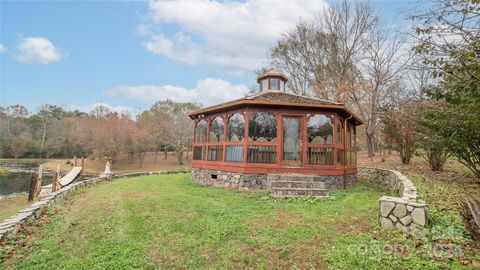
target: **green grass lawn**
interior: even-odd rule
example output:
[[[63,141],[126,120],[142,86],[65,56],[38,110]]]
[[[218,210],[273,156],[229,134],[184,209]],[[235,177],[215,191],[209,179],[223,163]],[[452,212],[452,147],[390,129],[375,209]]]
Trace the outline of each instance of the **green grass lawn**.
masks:
[[[421,257],[426,253],[418,246],[418,239],[404,239],[402,233],[382,231],[377,224],[377,206],[379,197],[387,193],[381,187],[361,182],[354,188],[333,193],[333,199],[327,200],[300,199],[286,200],[271,199],[267,193],[245,192],[197,185],[192,182],[189,174],[161,175],[121,179],[80,189],[67,197],[50,209],[48,218],[27,234],[0,246],[0,259],[6,269],[229,269],[435,269],[446,262]],[[400,245],[400,249],[384,250],[387,245]],[[454,259],[451,267],[461,267]]]
[[[1,222],[6,219],[13,215],[14,215],[19,211],[30,206],[30,204],[32,204],[27,201],[28,196],[26,195],[21,195],[16,197],[1,199],[0,202],[0,222]]]

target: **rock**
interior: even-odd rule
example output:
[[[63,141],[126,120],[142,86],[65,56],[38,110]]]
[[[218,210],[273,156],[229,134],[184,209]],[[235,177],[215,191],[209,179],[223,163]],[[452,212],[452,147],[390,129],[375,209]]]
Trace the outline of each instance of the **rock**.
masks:
[[[35,218],[37,218],[37,219],[42,215],[43,211],[41,208],[36,211],[35,212]]]
[[[406,216],[400,219],[400,221],[403,225],[407,226],[411,224],[412,220],[412,217],[409,215]]]
[[[388,216],[388,218],[392,220],[394,222],[396,222],[398,220],[395,216],[391,214],[391,215]]]
[[[414,223],[421,226],[425,226],[426,224],[426,213],[425,208],[416,208],[412,211],[411,216],[412,218]]]
[[[407,212],[405,204],[397,204],[393,212],[393,213],[397,218],[401,218],[405,216]]]
[[[382,216],[380,223],[382,228],[389,230],[394,228],[392,221],[390,219],[383,217]]]
[[[380,201],[380,213],[382,217],[386,217],[390,214],[391,210],[395,207],[395,203],[394,202],[384,201]]]
[[[409,211],[411,211],[415,208],[413,206],[409,205],[407,205],[407,210]]]
[[[396,229],[398,230],[405,231],[403,232],[407,231],[407,228],[404,226],[399,222],[397,222],[395,226]]]

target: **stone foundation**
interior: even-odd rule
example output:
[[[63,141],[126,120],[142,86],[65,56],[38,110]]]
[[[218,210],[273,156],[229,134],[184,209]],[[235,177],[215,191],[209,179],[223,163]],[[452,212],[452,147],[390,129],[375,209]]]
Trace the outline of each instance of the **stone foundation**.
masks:
[[[192,171],[192,180],[197,183],[205,185],[247,190],[270,190],[272,181],[304,182],[312,182],[323,183],[323,187],[329,191],[334,190],[343,189],[343,175],[337,176],[301,175],[303,174],[249,174],[230,172],[217,170],[199,169],[194,168]],[[347,176],[348,187],[353,186],[356,182],[356,174],[351,174]]]
[[[422,227],[427,225],[428,213],[428,209],[426,203],[417,199],[417,190],[411,181],[398,171],[375,168],[359,168],[359,176],[371,182],[384,185],[400,197],[394,197],[384,196],[379,199],[379,220],[381,227],[386,229],[413,230],[418,227]]]
[[[247,174],[215,170],[197,169],[193,168],[192,171],[192,179],[193,181],[203,185],[231,188],[238,189],[236,188],[247,190],[264,190],[269,189],[270,185],[267,179],[267,175],[263,174]]]

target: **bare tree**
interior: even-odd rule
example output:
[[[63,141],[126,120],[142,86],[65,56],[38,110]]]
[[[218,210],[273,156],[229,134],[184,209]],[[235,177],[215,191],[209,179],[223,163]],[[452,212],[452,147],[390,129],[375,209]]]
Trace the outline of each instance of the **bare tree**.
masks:
[[[364,131],[369,155],[373,157],[379,136],[381,122],[378,116],[385,100],[392,95],[391,91],[402,91],[397,87],[391,87],[400,79],[410,57],[406,48],[405,37],[400,32],[389,29],[380,21],[372,4],[367,2],[340,1],[334,3],[332,7],[320,13],[316,20],[311,22],[301,22],[292,30],[286,34],[270,52],[270,64],[278,67],[290,77],[289,91],[345,103],[352,106],[365,122]]]

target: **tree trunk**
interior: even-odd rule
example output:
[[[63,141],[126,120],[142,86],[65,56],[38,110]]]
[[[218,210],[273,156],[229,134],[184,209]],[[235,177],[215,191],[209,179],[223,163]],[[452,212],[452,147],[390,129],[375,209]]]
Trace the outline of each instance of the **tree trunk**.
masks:
[[[167,159],[168,157],[168,150],[166,146],[164,148],[164,159]]]
[[[183,161],[183,152],[185,151],[181,150],[178,150],[177,153],[177,158],[179,165],[183,165],[184,164]]]
[[[47,122],[45,119],[43,127],[43,131],[41,143],[40,147],[40,151],[39,155],[41,159],[43,151],[43,150],[46,134],[46,130]]]
[[[144,162],[145,154],[146,154],[145,152],[141,152],[139,155],[140,161],[140,167],[143,168],[144,168]]]
[[[375,142],[373,135],[374,134],[370,134],[367,132],[365,132],[366,137],[367,141],[366,139],[368,153],[368,157],[372,157],[375,156],[374,146]]]
[[[154,164],[158,163],[157,162],[157,157],[158,151],[159,150],[155,149],[154,156]]]

